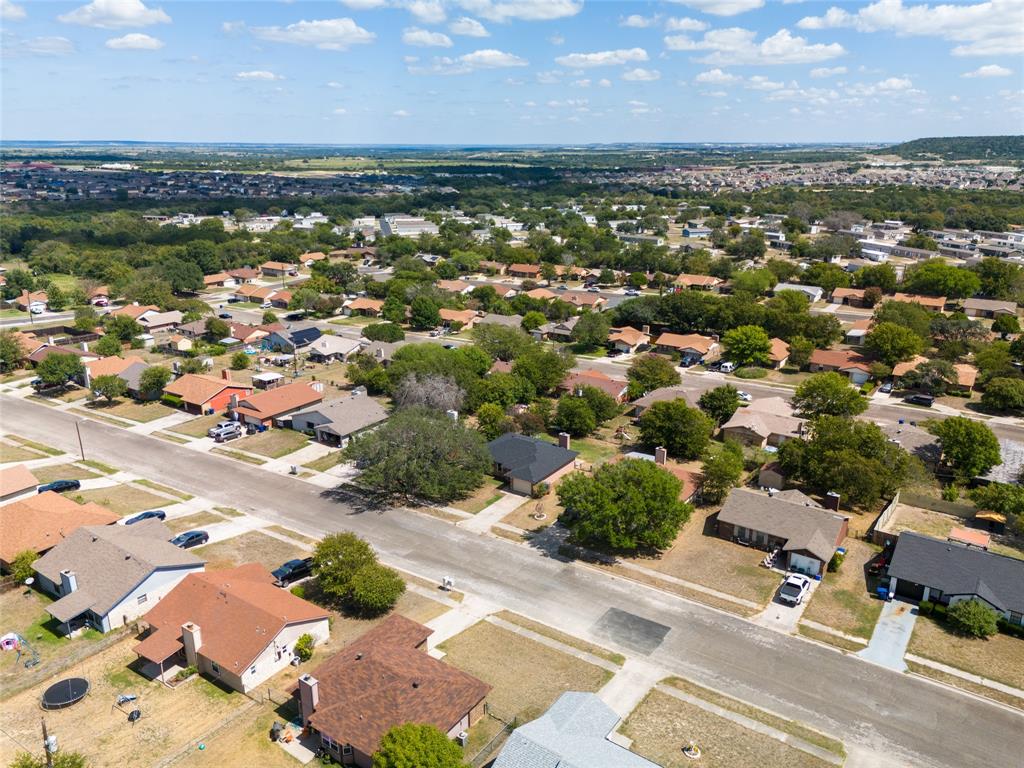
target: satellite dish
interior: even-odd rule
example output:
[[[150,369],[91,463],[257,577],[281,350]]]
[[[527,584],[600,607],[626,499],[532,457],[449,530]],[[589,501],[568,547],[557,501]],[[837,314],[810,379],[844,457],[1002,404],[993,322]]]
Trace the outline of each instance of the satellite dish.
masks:
[[[23,582],[25,586],[31,586],[34,582],[34,577],[28,577]]]

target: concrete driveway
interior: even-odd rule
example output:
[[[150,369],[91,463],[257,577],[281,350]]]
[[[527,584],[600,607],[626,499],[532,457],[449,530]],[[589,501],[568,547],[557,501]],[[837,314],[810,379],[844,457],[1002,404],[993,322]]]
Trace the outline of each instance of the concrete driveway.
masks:
[[[794,606],[781,601],[777,589],[772,600],[761,613],[751,618],[754,623],[766,628],[787,634],[792,634],[796,633],[799,622],[820,582],[814,579],[810,579],[810,587],[801,604]],[[785,582],[785,576],[779,586]]]
[[[907,667],[904,658],[914,627],[918,613],[917,607],[909,603],[893,599],[884,605],[868,646],[857,654],[864,659],[900,672],[906,671]]]

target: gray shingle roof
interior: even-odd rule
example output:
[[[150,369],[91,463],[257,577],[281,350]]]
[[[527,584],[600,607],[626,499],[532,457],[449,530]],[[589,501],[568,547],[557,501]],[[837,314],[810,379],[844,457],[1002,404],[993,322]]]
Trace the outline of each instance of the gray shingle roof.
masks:
[[[568,450],[536,438],[513,433],[507,433],[488,443],[492,459],[514,478],[534,483],[542,482],[553,473],[575,460],[578,452]]]
[[[976,595],[1000,610],[1024,613],[1024,561],[979,549],[910,532],[903,532],[899,536],[888,571],[891,576],[940,590],[947,595]]]
[[[545,714],[515,730],[493,764],[493,768],[659,768],[656,764],[608,740],[607,736],[617,724],[619,717],[593,693],[567,692],[561,695]]]
[[[299,421],[309,420],[341,437],[349,435],[388,419],[388,412],[378,402],[365,395],[359,395],[326,402],[292,414],[293,424],[297,418]]]

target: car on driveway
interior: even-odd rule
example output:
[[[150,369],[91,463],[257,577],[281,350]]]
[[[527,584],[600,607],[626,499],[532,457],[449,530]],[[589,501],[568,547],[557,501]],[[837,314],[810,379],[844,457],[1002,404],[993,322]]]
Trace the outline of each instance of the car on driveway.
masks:
[[[187,549],[207,543],[209,539],[208,533],[201,530],[193,530],[181,533],[170,540],[170,543],[182,549]]]
[[[312,573],[313,557],[304,558],[289,560],[276,569],[271,572],[275,579],[274,584],[280,587],[285,587],[301,579],[309,577]]]
[[[927,407],[931,407],[935,400],[934,396],[923,394],[913,394],[904,398],[904,402],[911,404]]]
[[[804,598],[810,590],[811,583],[809,578],[800,574],[793,573],[787,576],[779,590],[779,601],[795,606],[801,604]]]
[[[893,388],[893,381],[888,381],[883,383],[879,389],[880,392],[886,394],[891,393]]]
[[[154,519],[162,521],[166,519],[166,512],[163,510],[149,510],[132,517],[125,521],[124,525],[131,525],[145,520]]]
[[[58,493],[79,490],[82,484],[77,480],[57,480],[52,482],[38,486],[37,492],[40,493],[51,491]]]

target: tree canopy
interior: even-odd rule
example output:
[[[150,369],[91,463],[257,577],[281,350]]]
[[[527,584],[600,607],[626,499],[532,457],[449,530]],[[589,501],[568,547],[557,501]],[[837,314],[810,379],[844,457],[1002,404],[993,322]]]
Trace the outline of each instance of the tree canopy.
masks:
[[[868,407],[867,399],[851,386],[848,378],[838,372],[825,372],[813,375],[800,384],[797,388],[792,401],[795,412],[807,418],[813,418],[824,415],[850,417],[860,414]]]
[[[929,431],[937,437],[943,453],[943,461],[948,464],[960,480],[965,481],[984,475],[1002,461],[999,440],[986,424],[961,416],[957,416],[933,422],[928,425]]]
[[[685,400],[681,399],[657,402],[652,404],[639,418],[640,437],[643,443],[651,447],[664,447],[670,456],[687,460],[699,458],[707,446],[714,429],[714,421],[699,410],[688,406]]]
[[[391,727],[381,739],[378,750],[373,756],[373,768],[460,768],[465,765],[461,748],[436,727],[428,724],[407,723]]]

